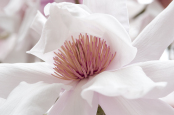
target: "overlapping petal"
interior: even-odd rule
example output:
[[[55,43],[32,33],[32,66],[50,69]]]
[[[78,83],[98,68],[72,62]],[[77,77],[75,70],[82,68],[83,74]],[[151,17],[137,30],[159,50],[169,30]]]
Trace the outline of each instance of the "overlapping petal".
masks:
[[[51,15],[53,15],[51,10],[53,6],[56,6],[61,9],[65,9],[69,11],[68,12],[72,15],[76,17],[84,17],[92,13],[88,7],[82,4],[78,5],[78,4],[75,5],[74,3],[66,2],[59,2],[61,3],[56,4],[58,3],[51,3],[53,4],[50,3],[45,6],[44,11],[44,12],[46,16]]]
[[[160,100],[156,99],[141,99],[129,100],[122,97],[118,97],[114,98],[115,97],[109,98],[111,97],[101,96],[100,94],[99,99],[99,103],[103,109],[105,111],[106,115],[139,115],[173,115],[174,113],[174,109],[165,103]]]
[[[61,90],[61,85],[63,84],[48,84],[41,82],[40,82],[33,84],[29,84],[25,82],[21,82],[10,94],[7,99],[1,107],[0,109],[0,113],[3,115],[38,115],[42,115],[50,108],[52,104],[54,104]]]
[[[98,93],[109,97],[122,96],[129,99],[133,99],[140,98],[144,96],[152,90],[153,91],[157,88],[161,88],[165,87],[166,83],[164,82],[154,82],[149,78],[146,75],[143,71],[139,66],[131,66],[133,67],[128,67],[118,70],[114,72],[108,72],[106,71],[101,73],[97,75],[87,83],[85,85],[83,88],[82,95],[83,98],[87,100],[89,104],[91,104],[93,96],[93,93],[96,92]]]
[[[116,52],[116,56],[108,68],[110,70],[120,68],[120,67],[129,63],[133,60],[136,54],[136,48],[131,46],[131,42],[129,36],[125,30],[117,20],[113,17],[109,15],[105,14],[92,14],[90,15],[88,14],[84,16],[74,16],[73,11],[69,12],[66,7],[60,8],[61,7],[60,3],[59,5],[54,4],[50,4],[49,7],[50,15],[46,23],[45,24],[42,35],[40,41],[28,52],[30,53],[37,56],[47,62],[49,62],[53,63],[53,59],[52,58],[54,55],[53,51],[54,51],[60,47],[65,41],[66,40],[70,40],[72,35],[74,38],[78,38],[78,37],[80,33],[84,34],[86,33],[90,35],[96,36],[106,40],[107,44],[111,47],[112,52]],[[77,7],[75,4],[71,4],[71,10],[74,6],[75,8],[75,12]],[[76,13],[79,15],[82,13]]]
[[[83,99],[80,94],[82,90],[82,88],[81,87],[89,80],[82,80],[84,81],[80,81],[76,86],[75,85],[73,89],[69,91],[65,91],[60,97],[48,114],[49,115],[58,115],[56,114],[63,115],[71,115],[69,114],[74,115],[96,115],[97,110],[98,106],[98,99],[95,94],[94,96],[94,100],[93,98],[92,106],[91,106],[86,102],[87,101]]]
[[[144,72],[149,78],[155,82],[165,82],[167,83],[166,87],[162,88],[163,89],[158,89],[158,88],[153,91],[152,91],[147,95],[144,97],[153,98],[158,98],[163,97],[167,95],[173,91],[174,91],[174,85],[173,83],[174,79],[173,74],[174,76],[174,61],[148,61],[150,62],[137,63],[136,65],[140,66]]]
[[[94,13],[102,13],[109,14],[115,17],[122,25],[128,32],[129,30],[129,19],[128,15],[127,8],[126,0],[94,0],[96,1],[92,0],[84,0],[83,3]]]
[[[155,60],[159,59],[165,49],[173,42],[174,38],[174,28],[173,30],[174,24],[174,19],[173,15],[174,7],[174,2],[171,2],[171,4],[149,24],[140,34],[133,43],[133,46],[137,47],[138,51],[136,57],[132,63],[141,62],[146,61]]]
[[[1,72],[0,73],[0,97],[6,98],[13,89],[13,88],[17,86],[20,82],[25,81],[28,83],[35,83],[40,81],[44,81],[46,83],[59,83],[57,82],[65,83],[70,81],[65,81],[65,82],[57,78],[52,76],[53,70],[51,66],[46,63],[32,63],[24,64],[20,63],[18,64],[0,64],[0,68]]]
[[[37,33],[41,35],[42,30],[44,25],[46,21],[46,18],[42,15],[44,14],[41,14],[38,10],[37,13],[34,19],[32,25],[31,23],[31,28],[35,30]]]

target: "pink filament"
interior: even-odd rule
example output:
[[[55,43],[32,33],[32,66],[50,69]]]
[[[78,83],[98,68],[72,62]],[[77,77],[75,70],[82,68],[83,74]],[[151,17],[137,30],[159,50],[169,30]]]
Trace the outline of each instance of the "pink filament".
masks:
[[[86,78],[95,74],[97,74],[105,70],[109,65],[115,56],[116,55],[116,51],[114,54],[111,54],[109,45],[108,47],[105,40],[104,42],[104,38],[101,42],[101,39],[94,36],[90,36],[90,39],[89,37],[86,33],[85,35],[80,34],[79,37],[79,39],[74,40],[73,36],[72,38],[72,42],[65,41],[64,46],[61,46],[61,50],[59,50],[59,53],[54,52],[56,56],[53,58],[55,67],[54,70],[56,71],[52,75],[61,79],[68,80],[77,80]]]

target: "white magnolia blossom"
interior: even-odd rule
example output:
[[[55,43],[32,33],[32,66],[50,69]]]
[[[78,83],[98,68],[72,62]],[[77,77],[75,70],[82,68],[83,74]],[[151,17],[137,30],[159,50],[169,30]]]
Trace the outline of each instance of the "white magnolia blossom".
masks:
[[[173,42],[174,38],[174,19],[173,15],[174,9],[174,1],[145,28],[132,43],[128,33],[129,30],[128,17],[126,6],[126,0],[98,0],[84,0],[84,4],[78,5],[71,3],[53,3],[46,6],[44,11],[48,18],[46,19],[42,14],[38,12],[32,25],[32,26],[41,36],[39,42],[28,52],[36,56],[45,61],[46,62],[25,64],[26,63],[10,64],[0,64],[0,94],[2,102],[0,113],[4,113],[5,115],[9,115],[9,111],[15,112],[18,111],[27,115],[38,115],[39,111],[46,106],[47,98],[44,102],[45,96],[40,96],[38,92],[43,91],[41,87],[34,92],[28,93],[29,100],[25,99],[18,105],[16,98],[21,95],[20,91],[16,91],[13,95],[14,89],[22,80],[28,83],[35,83],[41,81],[55,85],[52,90],[51,94],[55,97],[49,101],[51,105],[59,94],[59,93],[63,91],[63,93],[48,113],[48,115],[95,115],[99,104],[107,115],[173,115],[174,111],[172,107],[158,99],[165,96],[174,90],[174,70],[174,61],[158,61],[163,52],[169,44]],[[107,68],[98,74],[93,74],[93,67],[104,63],[95,63],[96,65],[92,66],[88,56],[94,55],[95,56],[101,55],[95,60],[100,60],[106,57],[103,55],[93,53],[100,46],[94,47],[92,50],[92,43],[88,46],[88,50],[83,49],[87,62],[91,66],[86,66],[90,72],[90,76],[86,69],[82,69],[84,63],[82,61],[81,68],[75,67],[81,70],[75,71],[66,70],[69,68],[75,64],[77,59],[72,57],[68,58],[69,53],[76,51],[81,54],[82,47],[87,47],[87,40],[84,46],[80,46],[77,37],[83,37],[79,40],[83,40],[85,33],[89,35],[96,36],[106,41],[107,46],[103,46],[101,50],[110,45],[110,50],[107,49],[107,54],[114,52],[116,52],[115,56],[110,62]],[[59,59],[55,54],[59,55],[60,47],[63,49],[64,45],[67,49],[72,48],[69,52],[64,51],[67,57],[65,57],[63,53],[60,54],[68,64],[63,65],[61,61],[55,61]],[[70,45],[74,45],[73,40],[71,42],[71,37],[76,38],[75,46],[76,50]],[[44,95],[50,94],[49,90],[44,91]],[[30,111],[26,108],[31,106],[35,108]],[[85,55],[88,51],[92,52],[91,55]],[[55,76],[54,72],[60,72]],[[9,110],[8,106],[12,106],[13,107]],[[31,100],[36,104],[31,104]],[[37,104],[42,100],[42,104]],[[84,71],[83,75],[79,72]],[[73,62],[67,61],[68,60],[73,60]],[[56,86],[57,91],[54,92]],[[33,99],[36,95],[37,99]],[[3,99],[7,99],[5,103]],[[86,34],[86,39],[89,37]],[[65,42],[70,39],[70,42]]]

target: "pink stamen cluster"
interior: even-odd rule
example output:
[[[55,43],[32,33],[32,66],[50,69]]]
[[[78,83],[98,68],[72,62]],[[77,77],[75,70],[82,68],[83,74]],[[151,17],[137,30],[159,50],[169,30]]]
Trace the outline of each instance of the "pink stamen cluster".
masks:
[[[61,46],[61,51],[59,48],[58,52],[59,51],[58,53],[54,52],[56,56],[53,58],[55,63],[54,62],[55,68],[54,67],[55,73],[52,75],[61,79],[68,80],[77,80],[86,78],[95,74],[97,74],[105,70],[109,65],[115,56],[116,55],[116,51],[114,54],[111,54],[110,48],[111,47],[107,46],[106,41],[102,40],[101,39],[94,36],[90,36],[90,39],[89,37],[86,33],[85,35],[80,34],[79,37],[79,39],[74,40],[73,36],[72,38],[72,42],[68,41],[65,41],[64,45]]]

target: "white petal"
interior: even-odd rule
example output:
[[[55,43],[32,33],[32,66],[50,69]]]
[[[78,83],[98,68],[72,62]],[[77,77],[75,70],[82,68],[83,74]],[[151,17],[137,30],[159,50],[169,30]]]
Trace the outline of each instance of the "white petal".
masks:
[[[81,88],[87,81],[88,80],[84,80],[80,81],[71,91],[65,91],[58,100],[50,111],[48,115],[96,115],[98,104],[98,98],[96,98],[96,94],[93,99],[92,107],[86,102],[87,101],[83,99],[80,94],[82,90]]]
[[[50,11],[52,6],[54,5],[55,6],[59,8],[68,10],[68,12],[72,13],[70,14],[76,17],[83,17],[88,15],[92,13],[89,9],[89,8],[82,4],[78,5],[80,4],[76,4],[68,2],[63,2],[61,3],[49,3],[45,6],[44,11],[44,12],[46,16],[50,15],[51,11]]]
[[[133,43],[133,46],[137,47],[138,50],[137,55],[133,62],[131,63],[146,61],[159,59],[165,49],[171,44],[174,39],[174,18],[173,14],[174,10],[174,1],[160,14],[147,26],[146,27],[135,40]]]
[[[166,61],[170,59],[169,56],[169,50],[167,48],[163,53],[159,60],[164,61]]]
[[[37,13],[31,25],[31,28],[35,30],[35,31],[41,35],[42,30],[44,25],[46,21],[46,19],[38,10]]]
[[[109,14],[113,16],[118,19],[118,20],[124,27],[128,32],[129,28],[129,21],[127,9],[126,0],[84,0],[84,2],[83,0],[84,4],[88,6],[93,13],[102,13]]]
[[[134,58],[136,54],[136,48],[132,46],[129,36],[125,30],[117,20],[113,17],[109,15],[105,14],[96,14],[86,15],[86,17],[78,17],[78,18],[71,13],[73,12],[68,12],[67,10],[59,8],[60,7],[55,5],[57,4],[51,4],[50,9],[50,16],[45,24],[42,35],[41,39],[39,41],[28,53],[30,53],[37,56],[45,61],[53,63],[53,58],[55,54],[53,52],[55,51],[59,48],[64,44],[65,40],[70,40],[72,35],[75,39],[76,38],[78,37],[80,33],[84,34],[86,33],[90,35],[96,36],[106,40],[107,44],[107,45],[111,47],[112,52],[116,52],[116,56],[108,68],[110,70],[118,68],[131,62]]]
[[[137,66],[132,66],[134,67],[129,67],[118,70],[114,72],[108,72],[106,71],[101,73],[97,75],[93,78],[83,87],[84,89],[82,92],[82,97],[88,101],[90,104],[92,101],[92,97],[94,92],[96,92],[106,96],[113,97],[118,96],[122,96],[129,99],[134,99],[142,97],[148,93],[150,91],[156,88],[161,88],[165,86],[167,84],[163,82],[154,83],[150,78],[148,78],[141,68]]]
[[[149,4],[153,2],[155,0],[136,0],[141,4]]]
[[[50,13],[49,9],[50,11],[50,5],[52,4],[48,3],[44,8],[44,12],[45,16],[48,16]]]
[[[2,98],[0,98],[0,107],[5,103],[6,99]]]
[[[129,100],[122,97],[113,98],[102,96],[100,94],[99,102],[100,105],[103,109],[106,114],[107,115],[173,115],[174,113],[174,109],[165,103],[157,99],[141,99]]]
[[[174,91],[174,76],[173,78],[174,72],[174,61],[149,61],[151,62],[137,63],[136,65],[140,66],[143,70],[146,75],[152,80],[155,82],[165,82],[167,83],[166,87],[160,89],[158,88],[154,90],[153,90],[147,95],[146,96],[146,97],[151,98],[158,98],[163,97],[167,95],[173,91]]]
[[[161,100],[172,106],[174,109],[174,92],[171,93],[165,97],[161,98]]]
[[[61,82],[65,83],[64,82],[57,78],[52,76],[51,74],[53,74],[53,69],[48,64],[44,63],[32,63],[24,64],[21,63],[17,64],[0,64],[0,97],[2,97],[6,98],[11,91],[22,81],[26,81],[28,83],[35,83],[39,81],[43,81],[47,83],[52,83]]]
[[[39,115],[43,115],[55,102],[58,97],[59,93],[61,90],[62,84],[48,84],[41,82],[40,82],[33,84],[29,84],[25,82],[21,82],[10,94],[4,104],[0,109],[0,113],[3,115]]]

